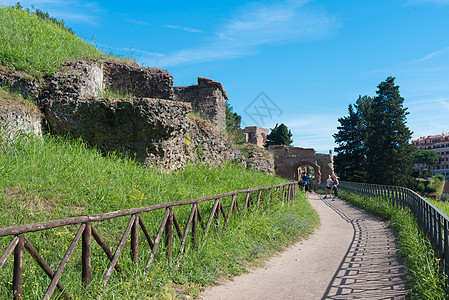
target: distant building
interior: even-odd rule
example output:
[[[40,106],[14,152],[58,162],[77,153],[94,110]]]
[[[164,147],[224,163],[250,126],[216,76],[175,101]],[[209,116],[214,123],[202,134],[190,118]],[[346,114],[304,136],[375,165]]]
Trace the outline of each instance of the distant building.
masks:
[[[412,141],[412,143],[419,151],[420,149],[427,150],[431,150],[435,151],[440,155],[441,159],[441,163],[435,166],[428,166],[424,164],[416,164],[415,166],[420,170],[427,169],[431,171],[433,175],[441,174],[445,176],[446,180],[449,180],[449,134],[443,134],[439,135],[424,137]]]
[[[263,148],[267,140],[267,136],[269,133],[269,129],[261,128],[260,128],[256,126],[247,126],[249,127],[245,127],[244,132],[245,132],[246,142],[249,143],[255,144]]]

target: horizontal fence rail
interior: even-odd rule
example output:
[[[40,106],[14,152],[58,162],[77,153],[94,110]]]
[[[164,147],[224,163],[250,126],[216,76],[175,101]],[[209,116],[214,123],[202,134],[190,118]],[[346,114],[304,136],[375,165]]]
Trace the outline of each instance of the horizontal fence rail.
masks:
[[[211,229],[217,232],[224,232],[232,218],[236,219],[238,211],[242,216],[261,205],[268,205],[276,200],[286,201],[295,199],[298,188],[298,182],[290,182],[276,185],[235,191],[186,201],[170,202],[149,206],[105,213],[68,218],[39,223],[14,226],[0,228],[0,237],[13,237],[0,258],[0,269],[12,254],[14,258],[12,287],[14,299],[22,299],[24,254],[26,250],[52,281],[42,299],[50,299],[57,287],[67,299],[73,299],[60,280],[63,272],[79,241],[81,240],[81,279],[84,286],[89,289],[92,282],[92,273],[95,268],[92,267],[92,241],[96,241],[106,255],[110,262],[103,281],[102,286],[107,286],[114,269],[125,279],[125,275],[118,262],[128,240],[130,241],[130,258],[135,264],[138,260],[139,254],[139,228],[143,234],[151,251],[145,265],[144,274],[148,273],[152,264],[157,257],[160,243],[164,242],[166,255],[170,264],[174,263],[173,254],[174,243],[177,242],[179,250],[176,259],[176,267],[179,267],[188,242],[194,248],[207,237]],[[44,231],[69,225],[79,226],[69,247],[55,272],[42,257],[25,235],[34,232]],[[101,222],[127,216],[130,218],[114,253],[109,246],[93,226],[93,222]],[[140,214],[164,211],[163,217],[155,237],[151,235]],[[177,218],[174,209],[176,207],[190,207],[189,216],[183,228]],[[206,207],[200,207],[202,203],[212,203]],[[199,234],[203,235],[201,241],[197,241]]]
[[[395,206],[402,207],[408,207],[416,218],[418,224],[426,235],[428,236],[436,256],[442,261],[444,273],[449,275],[449,218],[436,207],[421,196],[408,188],[364,183],[347,182],[341,181],[339,186],[342,190],[372,197],[380,197],[392,202]]]

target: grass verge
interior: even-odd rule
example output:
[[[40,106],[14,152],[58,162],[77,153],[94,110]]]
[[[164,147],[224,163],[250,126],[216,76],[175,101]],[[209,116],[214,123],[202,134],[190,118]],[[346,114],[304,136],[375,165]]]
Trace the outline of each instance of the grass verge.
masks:
[[[182,171],[166,174],[140,166],[130,159],[124,159],[111,155],[105,157],[97,150],[88,148],[82,141],[49,136],[40,139],[23,136],[13,145],[7,146],[0,141],[0,226],[40,222],[49,220],[143,206],[172,201],[187,200],[234,190],[281,183],[284,179],[249,170],[233,164],[210,166],[203,164],[190,164]],[[143,237],[139,240],[139,261],[137,265],[132,264],[127,250],[118,261],[125,274],[125,280],[115,271],[106,288],[100,287],[110,262],[95,242],[92,251],[93,278],[92,291],[85,290],[81,283],[81,247],[78,245],[63,274],[61,280],[71,294],[80,299],[93,299],[100,295],[104,299],[171,299],[177,296],[176,289],[195,297],[202,286],[212,284],[221,276],[232,276],[246,271],[246,266],[282,248],[295,240],[312,232],[319,222],[318,217],[305,199],[303,194],[299,192],[297,201],[264,206],[230,223],[226,232],[218,235],[214,230],[196,250],[188,246],[179,270],[167,262],[162,242],[159,256],[146,277],[142,273],[151,251]],[[42,232],[30,233],[26,236],[54,271],[78,229],[74,226],[67,226]],[[40,299],[48,286],[50,280],[26,253],[24,265],[24,293],[28,299]],[[92,224],[114,252],[129,218],[121,218],[116,220]],[[0,271],[0,294],[11,299],[12,263],[11,257]],[[163,212],[141,215],[154,238],[160,224]],[[189,208],[176,208],[175,212],[180,224],[185,224],[189,214]],[[0,249],[2,252],[12,238],[0,238]],[[58,291],[52,299],[59,299],[63,296]],[[179,244],[175,237],[175,246]]]
[[[409,288],[410,292],[409,299],[448,299],[449,295],[445,283],[446,277],[442,272],[442,268],[439,260],[435,256],[429,241],[421,232],[412,214],[409,209],[396,208],[389,202],[377,197],[375,198],[353,194],[342,191],[338,195],[352,204],[384,219],[389,221],[390,225],[398,234],[398,241],[401,249],[401,253],[407,268],[408,278],[410,282]]]
[[[52,22],[44,20],[33,13],[13,7],[0,6],[0,65],[8,66],[10,69],[24,71],[34,75],[37,78],[54,72],[62,62],[73,59],[94,60],[107,57],[101,52],[93,45],[86,42],[68,31],[64,28]]]

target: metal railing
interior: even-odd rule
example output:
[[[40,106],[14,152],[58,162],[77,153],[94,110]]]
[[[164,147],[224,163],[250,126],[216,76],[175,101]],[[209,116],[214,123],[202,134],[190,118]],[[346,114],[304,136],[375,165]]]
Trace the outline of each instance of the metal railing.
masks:
[[[350,192],[373,197],[379,197],[387,200],[398,207],[408,207],[416,218],[418,224],[426,235],[428,236],[434,250],[436,256],[441,260],[445,274],[449,275],[449,217],[421,196],[408,188],[364,183],[347,182],[341,181],[339,187],[341,189]]]
[[[276,185],[235,191],[186,201],[170,202],[144,207],[122,210],[101,214],[89,215],[56,220],[40,223],[22,225],[0,228],[0,237],[13,237],[0,259],[1,269],[12,253],[14,257],[13,268],[13,279],[12,286],[14,299],[22,299],[24,254],[26,250],[30,255],[50,278],[51,282],[43,298],[50,300],[57,286],[68,300],[72,298],[60,280],[63,272],[77,245],[80,240],[82,245],[81,256],[81,268],[80,277],[84,286],[89,289],[92,282],[92,272],[96,268],[92,268],[92,241],[95,240],[103,250],[110,261],[108,268],[103,281],[103,286],[107,285],[114,270],[125,276],[118,261],[130,236],[130,258],[135,264],[138,260],[139,250],[139,227],[143,233],[151,252],[148,258],[144,272],[146,275],[157,256],[158,246],[163,238],[165,242],[165,249],[169,264],[173,263],[173,256],[174,248],[179,249],[176,260],[176,267],[178,267],[186,248],[186,244],[190,242],[194,249],[198,244],[197,237],[201,235],[203,243],[212,227],[216,232],[225,231],[232,217],[236,218],[238,211],[243,212],[238,216],[243,216],[254,207],[258,207],[263,204],[268,205],[276,200],[285,201],[295,199],[298,188],[298,182],[290,182]],[[44,231],[69,225],[77,226],[77,231],[71,243],[58,266],[57,270],[53,271],[32,244],[32,240],[25,237],[26,233]],[[115,219],[130,216],[130,219],[114,253],[95,229],[92,223]],[[153,240],[140,214],[159,211],[165,210],[160,226],[156,226],[153,231],[157,233]],[[191,206],[189,217],[176,218],[174,207]],[[182,229],[182,221],[186,222]],[[202,217],[208,215],[207,219]]]

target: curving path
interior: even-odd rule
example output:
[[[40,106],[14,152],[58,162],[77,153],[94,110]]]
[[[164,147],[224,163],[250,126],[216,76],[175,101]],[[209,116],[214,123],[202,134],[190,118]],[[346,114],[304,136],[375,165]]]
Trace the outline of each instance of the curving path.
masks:
[[[396,243],[396,238],[392,230],[388,228],[385,222],[354,207],[342,200],[321,199],[324,197],[313,193],[308,196],[311,204],[317,211],[321,219],[321,228],[306,240],[298,242],[267,262],[264,268],[254,270],[250,273],[235,277],[233,281],[227,281],[218,286],[208,288],[200,295],[204,299],[349,299],[405,299],[406,289],[406,277],[404,268],[400,260]]]

